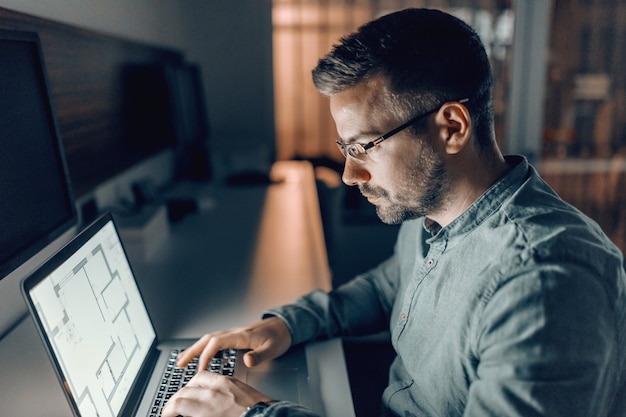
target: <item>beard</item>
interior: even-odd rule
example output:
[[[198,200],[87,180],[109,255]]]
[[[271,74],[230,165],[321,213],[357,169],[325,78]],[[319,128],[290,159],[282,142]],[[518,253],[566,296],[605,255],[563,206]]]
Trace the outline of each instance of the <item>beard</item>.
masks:
[[[359,185],[360,193],[376,198],[376,213],[385,224],[399,224],[406,220],[423,217],[443,207],[450,190],[450,179],[442,160],[430,146],[425,146],[419,158],[405,176],[396,183],[396,190],[392,193],[385,189],[371,186],[367,183]]]

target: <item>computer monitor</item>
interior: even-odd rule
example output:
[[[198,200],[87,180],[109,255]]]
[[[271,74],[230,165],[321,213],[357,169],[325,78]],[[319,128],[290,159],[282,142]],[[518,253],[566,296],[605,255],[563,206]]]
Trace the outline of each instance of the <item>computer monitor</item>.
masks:
[[[152,144],[160,143],[164,146],[171,146],[175,152],[175,179],[211,180],[211,171],[208,145],[209,135],[209,127],[200,66],[182,61],[178,62],[143,64],[133,64],[125,67],[123,75],[126,128],[131,146],[135,148],[148,149]]]
[[[41,45],[36,33],[0,30],[0,257],[0,280],[51,242],[77,222],[77,216],[62,145],[49,92]]]
[[[175,126],[177,126],[176,161],[176,174],[179,179],[210,180],[212,176],[208,146],[209,134],[209,125],[207,115],[207,111],[200,67],[196,64],[186,63],[175,67],[172,89],[175,97],[174,106]]]

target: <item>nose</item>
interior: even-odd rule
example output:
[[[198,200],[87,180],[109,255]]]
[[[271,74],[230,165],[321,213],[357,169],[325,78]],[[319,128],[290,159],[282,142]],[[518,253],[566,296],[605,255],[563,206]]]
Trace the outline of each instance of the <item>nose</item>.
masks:
[[[365,164],[359,163],[355,161],[349,156],[345,161],[343,174],[342,175],[342,179],[345,184],[349,186],[353,186],[358,185],[362,183],[368,182],[371,178],[369,171],[365,168]]]

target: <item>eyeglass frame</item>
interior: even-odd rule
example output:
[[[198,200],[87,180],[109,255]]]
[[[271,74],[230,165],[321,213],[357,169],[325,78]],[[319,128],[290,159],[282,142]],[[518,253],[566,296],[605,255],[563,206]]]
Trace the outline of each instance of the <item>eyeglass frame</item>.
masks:
[[[358,158],[361,155],[367,155],[367,151],[400,132],[413,125],[419,121],[437,112],[443,105],[443,104],[436,108],[422,114],[415,116],[401,125],[375,139],[363,145],[359,143],[345,143],[338,139],[336,141],[338,148],[346,160],[349,156],[358,161],[364,162]],[[458,100],[459,103],[463,104],[469,102],[470,98],[465,98]],[[354,156],[350,151],[351,149],[357,152]]]

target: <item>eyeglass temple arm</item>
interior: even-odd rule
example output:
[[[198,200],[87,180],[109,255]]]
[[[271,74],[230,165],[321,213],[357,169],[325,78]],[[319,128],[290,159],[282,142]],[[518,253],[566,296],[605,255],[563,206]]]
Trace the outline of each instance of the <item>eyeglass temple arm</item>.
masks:
[[[392,136],[401,131],[405,129],[418,121],[435,113],[440,109],[440,107],[427,112],[428,113],[418,115],[401,125],[389,132],[383,135],[371,142],[366,145],[363,149],[367,150],[373,147]],[[465,98],[458,100],[459,103],[463,104],[469,102],[470,98]]]

